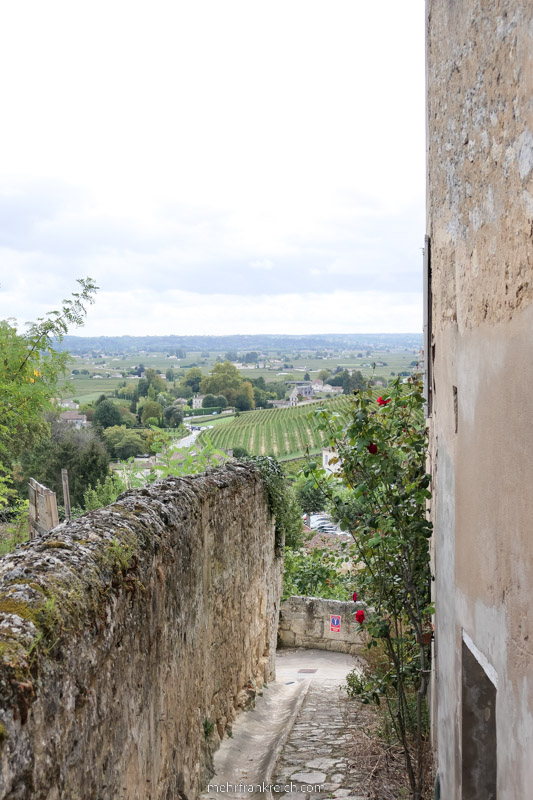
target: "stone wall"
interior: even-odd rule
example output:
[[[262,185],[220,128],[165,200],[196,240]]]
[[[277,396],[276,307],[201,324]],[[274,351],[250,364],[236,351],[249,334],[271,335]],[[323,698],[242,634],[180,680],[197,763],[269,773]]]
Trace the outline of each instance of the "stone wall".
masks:
[[[356,655],[363,649],[353,614],[362,604],[356,605],[352,602],[345,602],[302,596],[293,596],[281,603],[279,623],[278,641],[281,647],[301,647],[321,649]],[[341,616],[340,632],[336,632],[331,630],[331,616]]]
[[[470,788],[477,783],[477,797],[507,799],[529,797],[533,783],[533,607],[530,600],[533,581],[533,491],[533,392],[533,101],[533,33],[531,0],[427,0],[428,234],[431,242],[432,338],[433,406],[430,423],[433,484],[434,560],[436,604],[433,716],[442,797],[452,800],[471,795]],[[472,722],[476,715],[485,728],[483,736]],[[479,781],[480,772],[493,783],[490,787]]]
[[[251,701],[257,688],[273,678],[282,566],[260,476],[251,468],[233,464],[204,476],[166,480],[149,488],[126,493],[109,507],[89,513],[0,559],[0,797],[21,800],[172,800],[195,797],[210,773],[212,753],[229,730],[236,711]]]

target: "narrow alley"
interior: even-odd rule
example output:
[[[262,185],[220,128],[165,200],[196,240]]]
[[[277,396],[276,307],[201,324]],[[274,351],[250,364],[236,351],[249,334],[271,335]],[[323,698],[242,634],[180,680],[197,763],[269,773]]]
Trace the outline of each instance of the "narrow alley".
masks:
[[[202,799],[210,800],[223,794],[231,798],[284,796],[308,800],[315,797],[342,798],[346,800],[365,800],[369,796],[357,775],[352,740],[354,701],[349,699],[343,687],[348,673],[357,663],[353,656],[320,650],[283,649],[278,651],[276,669],[277,679],[265,688],[263,696],[257,698],[255,709],[241,714],[233,725],[233,736],[224,741],[215,756],[215,773]]]

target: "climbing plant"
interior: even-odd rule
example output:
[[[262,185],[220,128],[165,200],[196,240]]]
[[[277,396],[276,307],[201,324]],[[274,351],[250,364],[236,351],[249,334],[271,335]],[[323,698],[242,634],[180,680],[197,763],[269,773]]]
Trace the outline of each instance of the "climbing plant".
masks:
[[[429,540],[432,532],[426,508],[430,496],[430,477],[426,471],[427,438],[423,409],[422,385],[414,376],[404,383],[400,377],[377,399],[371,389],[355,392],[348,423],[324,409],[317,412],[319,425],[335,454],[331,460],[339,466],[339,472],[328,477],[310,461],[304,470],[328,495],[331,510],[344,530],[352,534],[355,546],[357,599],[365,604],[355,614],[356,623],[366,635],[368,649],[378,648],[383,657],[373,660],[376,669],[365,671],[363,678],[353,675],[348,688],[365,703],[385,704],[391,725],[403,747],[412,796],[416,800],[423,798],[427,732],[426,695],[428,686],[432,608],[430,599]]]
[[[269,509],[275,520],[276,544],[280,549],[284,546],[291,547],[299,546],[302,542],[303,527],[302,522],[301,509],[288,482],[283,468],[275,458],[267,456],[248,456],[240,460],[246,463],[252,463],[260,473],[262,477]]]

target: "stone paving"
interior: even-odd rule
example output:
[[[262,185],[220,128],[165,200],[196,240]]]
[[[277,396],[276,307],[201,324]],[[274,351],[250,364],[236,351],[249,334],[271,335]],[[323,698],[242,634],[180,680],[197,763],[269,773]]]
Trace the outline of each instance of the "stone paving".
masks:
[[[311,679],[307,693],[291,731],[283,747],[272,776],[276,797],[298,800],[314,798],[338,798],[344,800],[366,800],[369,795],[356,779],[353,761],[353,750],[350,746],[349,723],[350,702],[342,686],[345,680],[341,677],[322,675],[319,667]]]
[[[278,651],[276,662],[277,679],[266,688],[262,696],[257,698],[255,710],[243,712],[234,722],[232,739],[224,739],[214,758],[214,774],[201,800],[219,800],[222,792],[228,800],[307,800],[335,798],[342,800],[366,800],[370,795],[361,784],[354,760],[353,728],[354,724],[354,701],[349,699],[343,689],[347,673],[357,665],[354,657],[343,653],[309,649],[285,648]]]

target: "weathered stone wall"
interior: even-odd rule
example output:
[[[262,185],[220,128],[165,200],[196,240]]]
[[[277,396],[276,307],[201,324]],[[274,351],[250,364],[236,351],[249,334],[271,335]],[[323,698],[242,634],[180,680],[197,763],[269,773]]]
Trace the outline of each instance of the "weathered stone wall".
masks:
[[[434,322],[438,327],[456,322],[460,332],[486,321],[494,323],[510,319],[516,311],[527,307],[533,299],[533,284],[529,267],[533,259],[533,242],[531,224],[533,213],[533,83],[532,10],[529,0],[427,0],[427,71],[428,229],[432,245],[434,293]]]
[[[281,647],[301,647],[321,649],[357,655],[363,648],[353,615],[360,606],[347,602],[302,596],[292,596],[281,603],[279,623],[278,641]],[[331,615],[341,617],[340,632],[333,632],[330,625]]]
[[[175,800],[179,797],[194,798],[209,774],[212,753],[229,728],[237,710],[251,701],[257,688],[273,677],[282,566],[261,479],[254,469],[233,464],[205,476],[167,480],[146,489],[126,493],[116,503],[64,525],[0,561],[0,797],[21,800]]]
[[[480,786],[483,796],[508,800],[530,796],[533,780],[533,607],[530,596],[533,583],[533,492],[533,367],[533,29],[531,0],[427,0],[428,173],[428,233],[431,239],[434,389],[431,428],[436,613],[433,721],[437,738],[437,755],[442,797],[454,800],[476,779],[471,770],[484,768],[483,758],[495,759],[486,749],[474,760],[468,750],[468,724],[462,703],[470,653],[496,688],[495,706],[479,708],[489,727],[496,716],[496,793]]]

